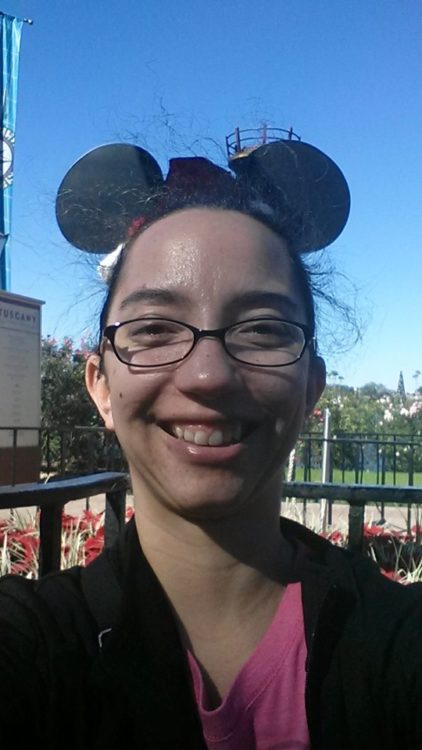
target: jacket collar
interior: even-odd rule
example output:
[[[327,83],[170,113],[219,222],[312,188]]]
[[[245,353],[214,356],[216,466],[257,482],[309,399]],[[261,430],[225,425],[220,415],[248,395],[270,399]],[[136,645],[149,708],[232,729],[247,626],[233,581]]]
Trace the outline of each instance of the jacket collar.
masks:
[[[112,556],[112,564],[118,576],[121,589],[121,600],[119,612],[110,634],[105,637],[101,655],[97,660],[97,677],[103,686],[107,684],[110,694],[107,703],[113,715],[126,716],[123,732],[128,736],[127,743],[117,746],[132,747],[128,739],[133,737],[133,747],[141,747],[150,750],[198,750],[205,749],[201,726],[192,691],[187,659],[179,639],[175,621],[167,597],[141,549],[135,525],[132,520],[127,526],[120,548],[115,550]],[[107,725],[113,726],[112,718],[106,716],[103,731],[107,733]],[[119,742],[123,739],[120,731]]]
[[[134,519],[127,525],[124,535],[109,557],[121,591],[120,605],[110,633],[105,637],[102,653],[97,662],[97,676],[103,687],[108,686],[110,693],[107,704],[111,713],[126,716],[125,731],[136,739],[137,746],[158,750],[162,748],[190,750],[205,748],[201,727],[194,699],[186,656],[180,641],[173,613],[165,593],[141,549]],[[283,540],[283,577],[285,583],[301,581],[308,656],[308,688],[314,694],[324,668],[344,626],[355,598],[353,579],[344,551],[337,549],[330,543],[296,523],[282,518],[281,533]],[[111,717],[106,715],[103,721],[104,733],[108,732]]]

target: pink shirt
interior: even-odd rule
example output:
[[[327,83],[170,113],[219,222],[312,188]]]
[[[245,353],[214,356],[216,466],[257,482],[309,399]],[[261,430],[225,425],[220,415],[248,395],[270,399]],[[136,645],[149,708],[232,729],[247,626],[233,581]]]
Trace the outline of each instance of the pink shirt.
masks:
[[[305,710],[305,664],[307,653],[304,630],[300,583],[293,583],[286,588],[277,611],[267,631],[251,656],[241,669],[220,706],[213,710],[207,710],[207,700],[200,669],[193,655],[188,653],[194,688],[205,739],[209,750],[311,750]]]

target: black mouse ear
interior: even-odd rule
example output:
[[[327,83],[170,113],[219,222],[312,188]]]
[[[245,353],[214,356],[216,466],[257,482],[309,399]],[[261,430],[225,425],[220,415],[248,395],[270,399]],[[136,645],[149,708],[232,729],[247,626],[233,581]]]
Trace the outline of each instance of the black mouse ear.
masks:
[[[98,147],[81,157],[68,171],[59,188],[56,200],[56,215],[59,227],[66,239],[77,248],[94,253],[105,253],[111,251],[121,242],[125,240],[131,222],[143,214],[143,207],[148,199],[163,183],[162,172],[157,162],[146,150],[134,145],[118,143]]]
[[[232,169],[240,180],[249,184],[263,202],[271,206],[279,217],[293,248],[300,252],[308,252],[320,249],[332,243],[342,231],[347,221],[350,209],[350,193],[345,177],[339,168],[328,156],[318,149],[305,142],[285,139],[276,141],[234,154],[229,163]]]

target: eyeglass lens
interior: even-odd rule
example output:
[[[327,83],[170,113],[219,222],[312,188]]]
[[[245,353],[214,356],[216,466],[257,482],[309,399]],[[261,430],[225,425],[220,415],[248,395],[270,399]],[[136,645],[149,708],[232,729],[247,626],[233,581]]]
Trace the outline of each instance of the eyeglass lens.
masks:
[[[193,331],[181,323],[165,319],[140,319],[120,324],[115,330],[114,345],[117,356],[125,363],[133,366],[150,367],[173,363],[181,360],[189,354],[194,345],[195,335]],[[302,354],[307,340],[302,329],[296,324],[275,319],[255,319],[233,325],[225,331],[224,342],[226,350],[233,358],[245,363],[258,366],[279,366],[294,363]]]

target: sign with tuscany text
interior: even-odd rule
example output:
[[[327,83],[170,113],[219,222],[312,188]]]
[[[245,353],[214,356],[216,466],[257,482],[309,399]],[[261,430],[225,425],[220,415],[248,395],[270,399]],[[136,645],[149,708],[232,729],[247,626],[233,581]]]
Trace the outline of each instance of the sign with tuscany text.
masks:
[[[40,406],[40,356],[41,302],[0,291],[0,447],[11,447],[13,443],[13,430],[4,428],[29,428],[18,430],[18,448],[38,444],[38,433],[30,428],[39,428],[41,419]]]

